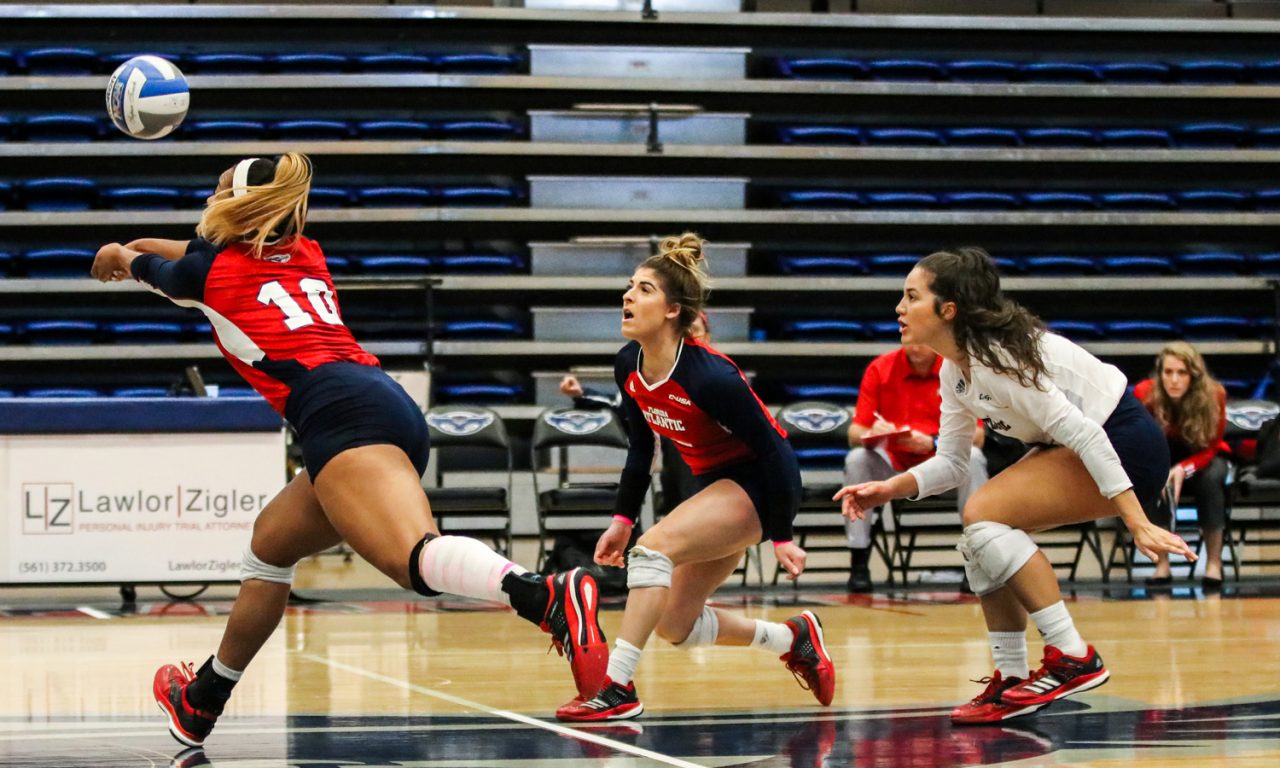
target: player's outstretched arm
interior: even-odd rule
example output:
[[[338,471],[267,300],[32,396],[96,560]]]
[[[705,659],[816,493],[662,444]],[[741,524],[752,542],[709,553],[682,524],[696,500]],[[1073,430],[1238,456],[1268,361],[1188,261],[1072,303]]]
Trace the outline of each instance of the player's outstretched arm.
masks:
[[[167,260],[173,261],[181,258],[187,253],[190,240],[174,240],[155,238],[140,238],[127,243],[124,247],[128,249],[142,253],[154,253]]]

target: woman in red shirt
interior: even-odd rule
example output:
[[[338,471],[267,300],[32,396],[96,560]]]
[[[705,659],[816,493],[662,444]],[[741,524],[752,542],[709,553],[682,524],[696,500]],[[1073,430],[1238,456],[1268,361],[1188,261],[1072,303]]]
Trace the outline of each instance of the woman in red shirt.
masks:
[[[1175,509],[1184,488],[1193,493],[1207,556],[1203,586],[1207,589],[1220,589],[1222,582],[1222,552],[1225,521],[1225,481],[1228,469],[1227,460],[1220,454],[1230,450],[1224,441],[1226,390],[1208,373],[1202,356],[1191,344],[1179,341],[1167,344],[1158,355],[1153,378],[1137,383],[1133,392],[1164,428],[1174,462],[1169,473],[1169,485],[1172,493],[1171,508]],[[1157,561],[1155,575],[1146,582],[1153,586],[1168,585],[1172,580],[1168,555],[1161,552]],[[1171,521],[1152,521],[1171,526]]]

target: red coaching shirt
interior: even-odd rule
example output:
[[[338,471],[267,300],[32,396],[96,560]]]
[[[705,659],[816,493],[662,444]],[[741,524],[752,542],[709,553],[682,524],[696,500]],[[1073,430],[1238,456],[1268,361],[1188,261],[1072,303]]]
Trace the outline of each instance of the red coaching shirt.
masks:
[[[249,245],[235,242],[221,249],[202,239],[191,240],[183,258],[172,262],[154,254],[144,254],[135,259],[130,269],[135,278],[152,286],[179,305],[200,309],[212,323],[216,345],[233,367],[281,414],[293,386],[310,370],[328,362],[345,361],[374,366],[380,361],[361,347],[341,319],[335,289],[321,249],[315,241],[296,236],[277,246],[267,246],[261,259],[252,258]]]
[[[864,373],[859,390],[854,422],[868,428],[876,422],[875,413],[879,413],[884,420],[933,436],[939,435],[941,401],[939,372],[944,359],[937,355],[929,372],[923,375],[915,373],[907,358],[905,349],[901,348],[873,359]],[[896,471],[902,471],[922,462],[932,456],[932,452],[925,454],[913,453],[896,448],[890,438],[885,445]]]

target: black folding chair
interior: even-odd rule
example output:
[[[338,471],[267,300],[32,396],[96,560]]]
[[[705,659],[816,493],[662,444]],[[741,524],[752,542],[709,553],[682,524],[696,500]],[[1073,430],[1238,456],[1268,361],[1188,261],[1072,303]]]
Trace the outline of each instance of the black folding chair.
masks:
[[[425,414],[432,447],[436,452],[435,487],[426,488],[434,517],[443,532],[491,539],[495,548],[509,559],[512,546],[511,511],[513,455],[510,441],[502,419],[496,412],[484,407],[460,405],[446,405],[432,408]],[[445,467],[447,459],[469,452],[472,460],[501,453],[506,477],[505,486],[445,485]]]

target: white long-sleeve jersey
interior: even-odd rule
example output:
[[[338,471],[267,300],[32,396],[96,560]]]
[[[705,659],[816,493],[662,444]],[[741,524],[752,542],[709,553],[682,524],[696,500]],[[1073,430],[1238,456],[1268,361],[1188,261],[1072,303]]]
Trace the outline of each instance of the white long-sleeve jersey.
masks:
[[[1044,333],[1039,344],[1048,379],[1041,377],[1043,389],[1021,384],[1012,376],[997,373],[975,361],[971,362],[970,379],[966,382],[959,368],[948,360],[940,368],[940,386],[942,399],[940,432],[936,456],[908,470],[916,479],[919,489],[916,499],[934,495],[958,486],[966,478],[974,417],[981,418],[993,431],[1025,442],[1065,446],[1079,455],[1103,496],[1111,499],[1133,486],[1102,426],[1116,407],[1128,384],[1123,373],[1113,365],[1105,364],[1075,344],[1056,334]]]

